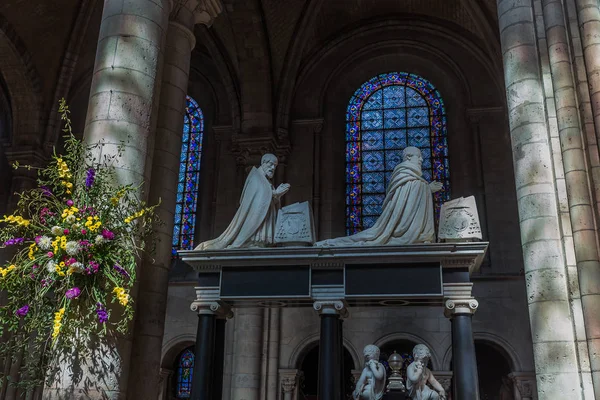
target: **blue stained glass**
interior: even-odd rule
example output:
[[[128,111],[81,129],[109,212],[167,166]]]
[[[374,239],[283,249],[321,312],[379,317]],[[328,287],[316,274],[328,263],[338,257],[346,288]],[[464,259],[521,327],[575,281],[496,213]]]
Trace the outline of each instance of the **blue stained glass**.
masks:
[[[194,354],[191,349],[186,349],[181,354],[177,365],[176,386],[176,398],[183,399],[191,398],[191,393],[193,376],[194,362]]]
[[[434,196],[436,216],[443,201],[450,200],[449,173],[445,108],[441,95],[429,81],[417,75],[400,72],[393,72],[373,77],[356,90],[348,104],[346,125],[347,155],[346,226],[347,234],[353,234],[371,226],[381,212],[384,196],[392,171],[401,161],[401,151],[408,146],[414,146],[420,148],[423,154],[423,177],[427,180],[438,180],[444,184],[445,188]]]
[[[173,232],[173,255],[176,256],[176,249],[192,249],[195,225],[195,214],[197,210],[197,205],[202,147],[204,123],[203,114],[197,103],[193,98],[186,96],[186,113],[184,117],[184,124],[182,138],[182,144],[180,156],[179,183],[177,189],[177,198],[174,220],[175,224]]]

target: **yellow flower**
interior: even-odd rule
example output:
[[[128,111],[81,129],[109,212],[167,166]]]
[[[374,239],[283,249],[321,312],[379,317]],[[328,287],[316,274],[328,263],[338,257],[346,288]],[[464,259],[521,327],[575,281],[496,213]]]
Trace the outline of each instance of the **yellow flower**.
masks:
[[[3,278],[10,272],[14,270],[17,267],[14,265],[10,265],[9,267],[5,268],[0,268],[0,274],[2,277]]]
[[[127,216],[124,220],[125,223],[130,223],[134,220],[144,215],[147,210],[148,209],[141,209],[141,210],[128,217]]]
[[[30,223],[30,221],[23,218],[24,217],[18,216],[10,215],[8,216],[4,216],[4,217],[0,222],[7,222],[16,224],[21,225],[27,227]]]
[[[59,311],[55,313],[54,324],[52,336],[53,340],[54,339],[59,335],[61,327],[62,327],[62,319],[64,315],[65,311],[65,310],[64,306],[63,308],[59,309]]]
[[[125,192],[125,190],[119,190],[114,197],[113,196],[110,200],[113,205],[113,206],[117,206],[119,202],[120,198],[121,199]]]
[[[129,296],[126,292],[124,288],[120,287],[116,287],[113,289],[113,293],[115,293],[118,300],[121,305],[125,306],[127,305],[129,300]]]
[[[29,251],[28,256],[30,260],[35,260],[34,253],[37,249],[36,243],[32,243],[29,247]]]

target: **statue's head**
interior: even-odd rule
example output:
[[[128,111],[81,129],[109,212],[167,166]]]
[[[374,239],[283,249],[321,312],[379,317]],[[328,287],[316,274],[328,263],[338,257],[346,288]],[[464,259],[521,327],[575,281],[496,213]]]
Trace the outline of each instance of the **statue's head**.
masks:
[[[422,344],[417,344],[413,349],[413,357],[415,361],[420,361],[425,367],[431,357],[431,355],[430,351],[426,345]]]
[[[261,163],[261,167],[263,170],[265,174],[269,179],[273,178],[275,170],[278,164],[278,160],[276,156],[273,154],[269,153],[262,155]]]
[[[416,147],[414,147],[410,146],[405,148],[402,153],[402,158],[403,162],[409,162],[414,164],[421,168],[423,159],[422,155],[421,150]]]
[[[372,360],[379,361],[380,351],[380,349],[375,345],[371,344],[364,347],[363,353],[366,361]]]

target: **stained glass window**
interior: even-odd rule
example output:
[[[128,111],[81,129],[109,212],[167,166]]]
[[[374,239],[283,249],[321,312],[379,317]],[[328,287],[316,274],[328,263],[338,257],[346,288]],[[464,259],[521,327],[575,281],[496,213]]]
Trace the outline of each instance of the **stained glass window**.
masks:
[[[183,399],[191,398],[192,381],[194,365],[194,353],[190,347],[182,352],[177,363],[176,376],[176,383],[175,387],[176,393],[176,398]]]
[[[448,161],[446,116],[444,104],[439,92],[430,82],[418,75],[401,72],[394,72],[376,76],[364,83],[353,95],[348,105],[346,119],[346,231],[349,236],[372,226],[381,213],[388,182],[394,167],[402,161],[402,150],[410,145],[421,149],[423,156],[423,177],[429,181],[440,181],[444,186],[443,190],[434,194],[435,215],[438,220],[441,204],[450,199],[449,165]]]
[[[188,95],[186,101],[186,112],[184,116],[184,123],[180,161],[179,178],[178,182],[172,246],[172,253],[174,257],[177,255],[176,251],[180,249],[192,249],[194,237],[196,220],[196,212],[198,197],[202,143],[204,127],[204,121],[202,112],[196,101]]]

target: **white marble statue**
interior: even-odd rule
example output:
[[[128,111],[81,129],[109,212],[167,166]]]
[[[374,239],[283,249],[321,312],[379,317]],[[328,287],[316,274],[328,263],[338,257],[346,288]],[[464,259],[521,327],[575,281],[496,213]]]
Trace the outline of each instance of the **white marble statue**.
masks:
[[[430,351],[426,345],[422,344],[417,344],[413,350],[413,355],[414,361],[408,366],[407,371],[406,387],[408,392],[408,395],[411,400],[446,400],[446,394],[444,389],[441,384],[437,381],[427,366],[431,355]],[[431,385],[432,389],[427,384]]]
[[[378,347],[372,344],[365,347],[363,353],[365,357],[365,366],[353,392],[353,400],[379,400],[383,397],[384,393],[386,378],[386,371],[384,366],[379,361],[380,351]]]
[[[435,238],[433,201],[432,194],[444,188],[440,182],[427,182],[422,176],[422,153],[417,147],[406,147],[403,152],[403,161],[395,167],[391,176],[380,216],[372,227],[351,236],[336,238],[317,242],[317,246],[385,245],[402,245],[423,242],[432,242]]]
[[[275,227],[280,197],[289,191],[290,184],[281,184],[275,189],[271,182],[278,163],[277,157],[272,154],[266,154],[262,157],[260,168],[253,167],[246,180],[242,193],[239,207],[233,219],[225,231],[218,238],[199,244],[195,250],[216,250],[228,248],[255,247],[262,247],[273,245],[274,241]]]

